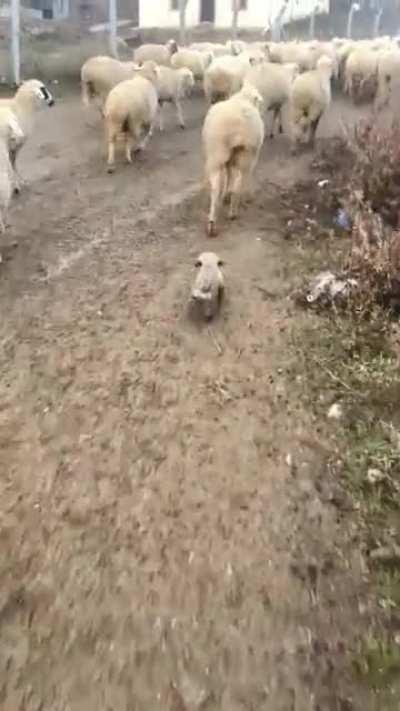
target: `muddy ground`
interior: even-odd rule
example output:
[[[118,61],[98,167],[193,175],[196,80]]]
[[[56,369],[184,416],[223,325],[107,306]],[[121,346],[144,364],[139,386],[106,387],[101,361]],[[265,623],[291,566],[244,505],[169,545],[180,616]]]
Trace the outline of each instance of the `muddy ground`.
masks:
[[[1,556],[0,561],[0,708],[4,711],[133,711],[145,709],[248,711],[343,711],[378,708],[373,696],[357,684],[351,673],[351,653],[363,626],[360,601],[364,595],[365,567],[358,547],[356,522],[335,505],[335,483],[328,468],[329,429],[303,408],[291,372],[294,357],[290,332],[301,317],[289,296],[299,277],[294,249],[283,228],[290,210],[290,190],[309,173],[310,155],[291,158],[286,137],[265,145],[253,192],[236,223],[223,223],[220,236],[211,246],[204,233],[207,199],[201,190],[200,126],[204,108],[200,97],[190,101],[187,131],[176,128],[172,114],[164,135],[158,135],[133,166],[120,165],[114,177],[106,175],[101,131],[95,114],[85,118],[76,96],[61,91],[59,105],[41,116],[35,137],[21,156],[20,169],[29,184],[10,212],[11,229],[3,240],[0,285],[1,318],[0,445]],[[227,296],[220,319],[209,328],[192,323],[185,312],[196,254],[212,246],[226,261]],[[321,128],[325,137],[337,133],[339,119],[353,120],[357,113],[339,99]]]

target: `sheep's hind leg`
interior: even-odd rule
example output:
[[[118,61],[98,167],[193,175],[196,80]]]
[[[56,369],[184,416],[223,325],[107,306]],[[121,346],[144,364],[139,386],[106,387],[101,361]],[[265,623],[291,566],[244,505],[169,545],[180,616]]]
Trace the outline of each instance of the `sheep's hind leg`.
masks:
[[[108,140],[108,162],[107,160],[108,165],[107,170],[110,174],[114,172],[115,168],[115,151],[117,136],[117,134],[114,130],[109,133]]]
[[[163,106],[165,106],[161,103],[159,106],[157,117],[158,116],[159,131],[162,132],[164,129],[163,110]]]
[[[129,164],[133,163],[132,162],[132,153],[134,146],[135,143],[133,138],[130,134],[126,134],[126,150],[126,159]]]
[[[175,107],[177,112],[178,122],[180,128],[185,129],[185,122],[183,114],[183,112],[181,104],[179,100],[177,100],[173,103],[175,103]]]
[[[319,116],[319,117],[312,121],[311,121],[310,125],[309,144],[313,147],[315,143],[316,130],[317,131],[321,116]]]
[[[231,220],[236,219],[244,186],[249,187],[250,177],[254,169],[257,162],[259,152],[254,153],[242,152],[237,156],[235,165],[231,167],[231,176],[229,189],[231,190],[231,198],[229,216]]]
[[[6,224],[4,216],[0,212],[0,233],[3,234],[6,232]],[[2,261],[1,256],[0,254],[0,262]]]
[[[227,189],[227,176],[225,168],[221,168],[214,171],[210,176],[209,180],[210,184],[211,200],[208,222],[208,235],[213,238],[217,233],[216,224],[219,207]]]
[[[17,150],[11,150],[9,156],[12,169],[13,173],[13,192],[15,195],[19,195],[21,191],[23,184],[23,180],[18,171],[16,167]]]
[[[278,125],[279,134],[283,134],[283,130],[282,111],[282,106],[280,106],[278,112],[279,127]]]
[[[144,137],[141,141],[138,146],[137,151],[144,151],[147,147],[149,141],[153,133],[153,126],[147,124],[143,126],[143,132],[145,133]]]
[[[276,125],[279,119],[279,131],[281,134],[281,122],[280,111],[280,107],[273,106],[272,111],[272,119],[271,124],[270,139],[273,139],[275,136],[276,130]]]
[[[236,219],[239,206],[240,198],[242,187],[243,181],[243,177],[241,169],[235,165],[235,168],[231,168],[230,193],[230,204],[229,217],[231,220]]]

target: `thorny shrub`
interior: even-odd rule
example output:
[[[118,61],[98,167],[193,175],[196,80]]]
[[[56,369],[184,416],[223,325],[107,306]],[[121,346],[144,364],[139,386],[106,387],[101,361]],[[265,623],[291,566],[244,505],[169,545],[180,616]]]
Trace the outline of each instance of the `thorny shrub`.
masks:
[[[350,182],[350,197],[355,197],[358,202],[361,196],[362,201],[369,204],[373,211],[380,214],[385,223],[394,228],[399,227],[400,209],[400,124],[395,124],[389,129],[385,130],[374,125],[369,121],[361,121],[356,127],[349,147],[354,157],[353,169]]]
[[[396,124],[386,130],[373,125],[371,122],[361,121],[355,128],[353,136],[348,139],[348,147],[353,157],[353,165],[347,187],[344,203],[352,222],[352,240],[351,251],[347,266],[352,276],[358,277],[359,289],[355,299],[357,308],[365,313],[369,313],[374,303],[397,308],[400,304],[400,125]]]

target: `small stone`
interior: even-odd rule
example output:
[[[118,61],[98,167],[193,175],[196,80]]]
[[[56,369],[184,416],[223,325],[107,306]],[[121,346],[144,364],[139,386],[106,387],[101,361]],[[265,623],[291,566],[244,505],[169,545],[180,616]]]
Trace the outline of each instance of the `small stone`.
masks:
[[[327,415],[328,419],[333,419],[337,420],[341,419],[343,415],[343,411],[342,407],[339,403],[336,403],[332,404],[328,411]]]

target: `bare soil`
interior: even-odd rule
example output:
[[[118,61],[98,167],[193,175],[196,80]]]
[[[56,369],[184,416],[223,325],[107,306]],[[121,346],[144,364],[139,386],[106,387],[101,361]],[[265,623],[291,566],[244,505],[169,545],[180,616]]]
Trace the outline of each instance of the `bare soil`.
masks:
[[[174,117],[133,166],[119,165],[115,176],[106,175],[102,132],[96,116],[85,116],[76,97],[67,93],[54,109],[41,116],[36,135],[21,157],[20,169],[29,183],[11,211],[12,228],[3,240],[0,285],[2,316],[0,327],[0,499],[1,503],[0,612],[0,708],[4,711],[133,711],[145,709],[248,711],[342,711],[375,708],[374,701],[351,677],[349,662],[362,623],[358,602],[363,593],[363,562],[357,546],[354,522],[335,507],[334,486],[328,469],[329,431],[303,408],[291,375],[293,325],[300,317],[289,297],[298,276],[291,242],[285,240],[283,227],[290,211],[290,190],[309,173],[310,154],[292,159],[286,137],[265,145],[252,196],[247,199],[238,222],[222,222],[220,237],[211,243],[205,237],[207,197],[202,190],[200,129],[204,108],[199,98],[190,102],[186,132],[175,127]],[[187,317],[187,302],[196,254],[211,247],[226,260],[227,297],[219,319],[209,327],[194,323]],[[336,132],[341,116],[353,120],[355,111],[338,101],[321,128],[326,137]]]

